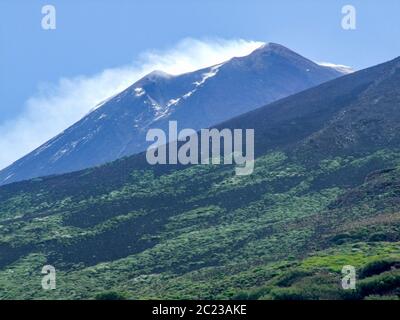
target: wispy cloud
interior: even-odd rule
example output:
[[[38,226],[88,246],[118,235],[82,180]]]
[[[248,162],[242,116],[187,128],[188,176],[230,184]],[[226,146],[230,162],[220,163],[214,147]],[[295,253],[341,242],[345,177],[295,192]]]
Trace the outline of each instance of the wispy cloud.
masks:
[[[349,74],[355,72],[355,71],[352,67],[344,65],[331,63],[327,62],[318,62],[316,63],[322,66],[329,67],[337,70],[345,74]]]
[[[263,44],[261,42],[240,40],[223,40],[219,39],[207,40],[185,39],[172,48],[165,50],[151,50],[141,54],[129,65],[105,70],[97,74],[89,76],[79,76],[72,78],[62,78],[55,84],[41,84],[37,93],[26,101],[24,111],[13,120],[0,124],[0,169],[5,167],[39,146],[68,127],[81,118],[99,103],[109,97],[118,93],[148,73],[154,70],[162,70],[171,74],[179,74],[192,71],[222,62],[236,56],[245,56]]]

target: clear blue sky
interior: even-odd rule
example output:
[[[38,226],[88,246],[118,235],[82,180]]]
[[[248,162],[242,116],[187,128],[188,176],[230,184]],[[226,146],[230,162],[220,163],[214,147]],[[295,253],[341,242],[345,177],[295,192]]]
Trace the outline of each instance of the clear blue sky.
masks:
[[[24,101],[37,91],[38,84],[42,82],[56,82],[59,78],[93,74],[107,68],[128,64],[139,53],[150,48],[165,49],[186,37],[202,38],[206,37],[237,38],[280,43],[316,61],[325,61],[343,64],[359,69],[392,59],[400,54],[400,1],[396,0],[258,0],[144,0],[140,1],[130,0],[0,0],[0,92],[1,104],[0,123],[15,116],[22,110]],[[57,10],[57,31],[43,31],[41,27],[41,7],[46,4],[53,4]],[[347,4],[353,4],[357,10],[357,31],[346,31],[341,28],[341,7]]]

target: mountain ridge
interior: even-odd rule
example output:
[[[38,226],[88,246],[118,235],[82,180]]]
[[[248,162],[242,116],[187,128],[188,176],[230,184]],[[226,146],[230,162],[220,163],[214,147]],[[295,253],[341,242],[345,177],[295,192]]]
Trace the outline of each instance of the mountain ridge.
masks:
[[[263,46],[246,57],[234,58],[220,64],[177,76],[169,75],[161,71],[154,71],[138,81],[119,94],[104,101],[86,116],[60,134],[6,168],[0,171],[0,184],[46,175],[68,172],[94,166],[145,150],[148,145],[145,139],[145,132],[151,127],[166,129],[168,120],[176,120],[184,127],[188,127],[196,130],[208,127],[271,102],[342,75],[343,74],[327,67],[322,67],[283,46],[271,43]]]

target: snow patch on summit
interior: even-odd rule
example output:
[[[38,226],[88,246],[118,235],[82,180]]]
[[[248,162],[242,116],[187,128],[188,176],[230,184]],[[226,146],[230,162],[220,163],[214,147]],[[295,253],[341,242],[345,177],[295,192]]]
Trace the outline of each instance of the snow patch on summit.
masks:
[[[179,103],[181,99],[186,99],[188,98],[197,91],[198,87],[199,87],[204,84],[207,80],[217,75],[219,68],[225,63],[221,63],[210,68],[208,72],[203,73],[202,76],[201,80],[193,82],[193,83],[196,87],[192,90],[188,92],[181,97],[176,99],[171,99],[168,104],[168,106],[173,105],[175,105]]]
[[[171,100],[169,101],[171,102],[166,105],[163,105],[159,103],[151,97],[148,94],[147,96],[154,111],[154,119],[151,121],[153,122],[162,118],[169,115],[170,113],[170,109],[168,108],[172,105]],[[148,103],[146,102],[145,102],[146,104]]]
[[[142,88],[135,88],[134,90],[136,98],[137,97],[139,97],[145,94],[145,90]]]
[[[219,69],[223,64],[219,64],[214,66],[209,69],[211,71],[202,74],[203,78],[199,81],[194,82],[194,83],[197,87],[200,86],[206,82],[209,78],[213,77],[218,73]]]
[[[178,104],[181,98],[176,98],[178,99],[170,99],[167,104],[167,108],[168,107]]]

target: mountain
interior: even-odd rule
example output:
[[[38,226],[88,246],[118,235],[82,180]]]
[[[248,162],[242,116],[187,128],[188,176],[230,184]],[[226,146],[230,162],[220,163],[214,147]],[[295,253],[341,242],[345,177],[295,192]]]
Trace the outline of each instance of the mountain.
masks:
[[[177,76],[173,76],[160,71],[154,71],[121,93],[106,101],[85,117],[62,133],[0,172],[0,183],[4,184],[29,178],[73,171],[98,165],[145,150],[148,145],[145,138],[148,128],[157,128],[166,129],[170,120],[177,120],[180,127],[196,129],[206,128],[271,102],[309,88],[345,74],[332,68],[321,66],[280,45],[271,43],[261,47],[246,57],[234,58],[224,63],[193,72]]]
[[[220,124],[217,128],[254,128],[256,158],[253,175],[237,176],[232,165],[152,166],[147,164],[144,153],[121,159],[96,168],[0,186],[0,298],[7,299],[99,299],[113,296],[140,299],[399,299],[400,282],[400,57],[386,63],[342,77],[273,103]],[[55,266],[60,284],[51,292],[40,289],[41,269],[46,263]],[[357,290],[344,290],[341,286],[343,265],[353,265],[357,274]]]

